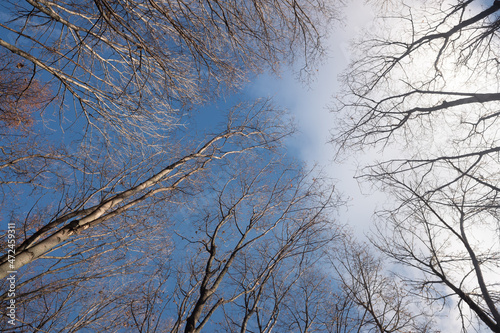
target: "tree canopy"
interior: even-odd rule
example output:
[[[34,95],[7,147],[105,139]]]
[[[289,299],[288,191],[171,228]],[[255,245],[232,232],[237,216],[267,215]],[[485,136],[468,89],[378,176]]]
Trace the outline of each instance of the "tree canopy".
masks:
[[[314,299],[321,289],[332,296],[330,304],[341,304],[343,299],[330,289],[331,278],[310,275],[324,258],[323,247],[335,241],[343,232],[330,213],[341,203],[331,183],[319,176],[313,182],[312,174],[286,153],[283,142],[295,129],[281,110],[266,99],[231,104],[218,126],[203,128],[189,124],[203,106],[238,89],[254,73],[265,71],[278,72],[281,66],[301,61],[304,71],[322,54],[326,23],[333,18],[334,7],[324,1],[60,1],[3,1],[0,28],[1,60],[0,122],[4,125],[0,139],[0,177],[2,230],[0,268],[2,303],[12,307],[2,311],[1,331],[66,332],[86,331],[99,332],[177,332],[271,330],[280,326],[292,331],[335,325],[343,307],[321,314],[323,304]],[[292,323],[285,319],[298,316]]]
[[[498,104],[500,100],[498,76],[498,44],[499,2],[459,1],[455,2],[424,2],[413,5],[399,4],[383,15],[372,33],[357,44],[360,53],[344,77],[347,92],[340,102],[339,134],[332,139],[340,149],[377,147],[388,153],[384,156],[398,156],[366,167],[359,176],[373,182],[395,199],[396,205],[380,213],[377,234],[373,241],[382,252],[403,265],[417,269],[420,273],[408,273],[405,278],[413,288],[414,292],[430,302],[443,301],[457,302],[464,331],[484,326],[495,332],[500,332],[498,269],[500,262],[498,206]]]

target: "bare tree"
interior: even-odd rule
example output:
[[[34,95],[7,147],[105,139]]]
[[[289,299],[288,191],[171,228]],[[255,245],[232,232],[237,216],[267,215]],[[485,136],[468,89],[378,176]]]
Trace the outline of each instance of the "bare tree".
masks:
[[[131,167],[133,172],[128,168],[118,174],[111,173],[109,179],[105,173],[100,176],[107,178],[105,185],[94,190],[86,188],[86,196],[74,203],[56,211],[55,215],[40,225],[35,230],[25,231],[25,239],[16,246],[16,262],[13,268],[7,260],[7,255],[2,257],[0,276],[5,277],[7,270],[16,270],[33,261],[86,230],[131,210],[136,206],[164,193],[168,195],[196,174],[202,171],[211,161],[223,159],[227,156],[240,153],[252,149],[270,147],[285,135],[281,127],[270,120],[265,114],[270,111],[266,103],[250,107],[250,112],[245,116],[239,116],[240,122],[232,120],[223,132],[214,136],[201,144],[190,153],[178,157],[174,156],[166,162],[156,155],[157,160],[146,159],[138,166]],[[136,171],[138,167],[146,167],[145,171]],[[156,163],[157,169],[151,168]],[[243,145],[238,148],[238,143]]]
[[[334,141],[342,148],[362,149],[373,146],[384,149],[391,157],[397,152],[398,158],[379,162],[364,169],[361,176],[377,184],[397,201],[393,209],[382,212],[376,243],[381,250],[397,261],[421,272],[407,277],[413,287],[429,300],[456,300],[460,311],[463,331],[483,325],[496,332],[500,331],[498,270],[500,265],[499,226],[497,215],[499,183],[498,165],[499,147],[497,131],[499,94],[498,69],[498,31],[500,3],[494,0],[487,4],[477,1],[458,1],[454,3],[428,2],[412,6],[402,5],[382,16],[372,34],[358,44],[360,52],[345,77],[347,93],[340,103],[342,121]]]
[[[2,3],[1,30],[2,67],[1,122],[7,125],[0,137],[0,219],[15,224],[15,247],[5,233],[1,239],[0,275],[2,286],[1,301],[9,301],[7,271],[16,271],[18,275],[16,289],[17,327],[1,322],[2,330],[110,332],[124,330],[153,331],[173,329],[178,319],[165,311],[176,301],[165,284],[175,278],[179,267],[171,268],[172,230],[166,227],[178,221],[174,213],[178,207],[190,202],[210,184],[204,180],[213,174],[213,180],[236,155],[270,154],[292,130],[266,102],[233,109],[224,128],[201,137],[194,132],[200,130],[179,125],[191,108],[239,87],[253,74],[264,70],[278,71],[280,66],[300,58],[305,70],[323,51],[321,43],[327,21],[334,16],[333,6],[323,1],[233,2],[207,1],[61,1],[29,0],[25,2],[9,1]],[[198,325],[199,307],[194,307],[188,322]],[[21,133],[14,132],[18,123],[30,129]],[[263,273],[270,275],[274,268],[270,268]]]
[[[339,101],[341,109],[349,109],[349,116],[341,119],[338,135],[334,136],[334,141],[343,145],[366,145],[394,140],[410,141],[417,138],[423,140],[421,131],[412,130],[413,124],[417,122],[434,129],[437,120],[444,118],[465,131],[455,134],[464,140],[481,135],[497,115],[489,107],[493,107],[499,97],[497,93],[496,32],[496,13],[500,8],[500,4],[495,0],[491,7],[484,8],[475,1],[459,1],[456,5],[428,3],[418,8],[403,5],[379,18],[379,25],[356,45],[359,51],[344,78],[347,96]],[[468,115],[463,114],[464,107],[473,108],[479,110]],[[425,19],[420,17],[425,10]],[[463,116],[461,123],[455,124]]]
[[[25,66],[31,70],[36,78],[43,76],[50,80],[58,97],[64,126],[75,123],[90,126],[87,131],[97,130],[110,141],[113,133],[137,139],[151,135],[165,135],[166,129],[177,122],[178,109],[185,105],[195,105],[224,90],[236,88],[245,81],[248,73],[271,69],[276,70],[283,61],[291,61],[297,56],[309,63],[322,53],[321,38],[325,32],[324,23],[333,17],[333,8],[329,3],[322,1],[237,2],[201,1],[120,1],[94,0],[75,2],[31,0],[25,2],[7,1],[2,4],[4,16],[0,26],[6,37],[0,38],[0,46],[25,59]],[[66,104],[73,105],[76,113],[67,112]]]
[[[402,280],[396,275],[391,273],[382,259],[373,255],[373,249],[367,245],[362,245],[346,239],[342,249],[333,253],[332,264],[338,275],[339,280],[346,297],[351,300],[357,307],[357,311],[351,311],[351,320],[357,332],[440,332],[434,326],[431,310],[435,310],[430,303],[418,302],[408,289],[407,282]]]
[[[460,310],[463,332],[476,326],[477,319],[493,331],[498,332],[498,305],[500,294],[498,288],[499,253],[498,248],[498,220],[495,216],[496,212],[495,193],[485,193],[483,188],[471,179],[463,178],[444,189],[435,190],[415,181],[403,180],[393,177],[391,186],[397,187],[393,193],[404,203],[398,209],[398,215],[391,211],[381,215],[392,235],[383,229],[379,230],[377,243],[384,253],[404,264],[419,269],[422,274],[408,277],[412,285],[430,300],[437,301],[445,301],[452,296],[458,296],[458,310]]]
[[[332,282],[322,270],[326,245],[333,245],[340,236],[339,227],[331,218],[331,213],[340,202],[332,185],[318,176],[314,178],[284,156],[280,143],[290,128],[272,111],[260,103],[245,116],[233,114],[226,131],[204,142],[191,153],[183,156],[148,158],[132,172],[123,171],[118,178],[112,169],[103,195],[86,192],[86,204],[79,203],[75,212],[46,210],[32,208],[32,217],[17,212],[12,218],[25,218],[16,222],[27,234],[17,249],[16,263],[23,253],[33,253],[48,244],[47,250],[36,257],[28,257],[19,271],[16,301],[20,326],[13,327],[2,321],[2,329],[48,332],[72,332],[84,330],[108,332],[131,331],[147,332],[252,331],[268,332],[277,328],[295,332],[307,332],[319,329],[332,332],[347,332],[338,329],[344,300],[341,295],[331,292]],[[0,299],[9,300],[5,292]]]
[[[290,127],[278,119],[279,115],[265,102],[248,107],[246,113],[240,108],[229,115],[230,120],[222,132],[198,143],[194,140],[168,146],[162,152],[146,157],[137,156],[124,165],[110,159],[108,154],[103,153],[106,158],[93,159],[98,156],[93,152],[88,155],[78,152],[79,164],[64,163],[57,159],[49,159],[48,169],[58,174],[52,177],[57,178],[51,185],[51,175],[41,175],[44,181],[34,186],[29,177],[26,184],[3,184],[5,206],[12,210],[8,221],[15,224],[16,235],[15,262],[4,252],[2,259],[2,277],[9,271],[18,271],[18,293],[16,297],[19,306],[26,302],[26,310],[33,307],[48,318],[46,323],[33,317],[38,311],[28,312],[25,327],[58,327],[66,322],[51,312],[43,312],[36,302],[48,302],[47,297],[54,299],[53,305],[65,298],[60,295],[76,293],[71,299],[78,304],[77,291],[91,287],[81,281],[106,281],[107,277],[134,276],[135,285],[147,283],[148,278],[140,279],[137,275],[141,267],[150,267],[148,263],[163,259],[169,233],[161,232],[161,223],[156,222],[169,216],[159,208],[168,203],[168,210],[174,210],[179,201],[189,200],[189,193],[195,194],[203,173],[207,173],[214,161],[218,164],[235,154],[248,153],[253,150],[267,150],[280,145],[281,138],[289,133]],[[60,314],[67,313],[70,323],[75,312],[71,307],[66,307]],[[30,194],[19,203],[15,189]],[[119,290],[125,294],[131,294],[132,283]],[[3,248],[7,249],[7,237],[5,233],[1,239]],[[89,293],[89,308],[94,300],[103,300],[98,297],[90,297],[93,293]],[[109,311],[109,306],[99,306],[102,312]],[[123,316],[123,312],[116,307],[117,316]],[[9,298],[6,292],[1,299]]]
[[[167,279],[169,272],[168,263],[171,250],[168,235],[164,233],[159,225],[148,223],[147,219],[155,217],[144,210],[144,218],[123,217],[101,228],[95,228],[91,234],[83,236],[64,247],[64,251],[56,250],[30,265],[19,274],[16,287],[16,325],[11,325],[4,319],[1,324],[2,331],[11,332],[25,331],[42,332],[74,332],[86,330],[115,332],[131,326],[131,318],[141,318],[144,326],[151,325],[147,319],[150,315],[149,299],[154,298],[154,291]],[[7,292],[2,292],[1,298],[3,303],[11,299]],[[2,291],[7,290],[6,280],[2,280]],[[157,263],[161,257],[163,265]]]
[[[195,134],[195,129],[179,126],[189,109],[240,86],[251,74],[265,70],[278,71],[280,66],[300,58],[306,70],[323,51],[321,43],[327,21],[335,15],[332,4],[321,1],[130,1],[87,0],[75,2],[36,0],[2,2],[0,45],[4,58],[0,121],[11,128],[3,129],[0,138],[0,219],[15,224],[15,247],[5,233],[1,239],[0,277],[2,281],[1,301],[10,301],[8,280],[3,279],[9,271],[17,271],[16,300],[18,326],[12,327],[2,321],[2,330],[49,331],[74,332],[84,330],[107,332],[130,330],[149,332],[183,328],[191,332],[211,317],[206,312],[218,291],[225,297],[235,291],[244,298],[256,297],[245,318],[237,318],[242,328],[250,321],[260,301],[259,290],[271,280],[276,291],[299,279],[308,265],[294,267],[295,258],[316,251],[322,241],[308,239],[326,225],[326,218],[304,214],[305,224],[300,224],[299,212],[287,212],[303,203],[283,202],[280,207],[261,207],[263,215],[283,212],[294,216],[288,221],[276,217],[273,225],[265,225],[266,232],[258,231],[251,222],[240,238],[242,243],[233,243],[234,255],[226,270],[212,271],[223,252],[214,251],[222,235],[211,229],[213,248],[207,243],[209,275],[197,282],[200,292],[185,298],[188,305],[185,316],[172,317],[168,311],[183,291],[181,283],[172,290],[166,283],[179,276],[181,282],[194,280],[201,275],[181,276],[179,267],[171,267],[173,225],[181,225],[175,211],[208,190],[212,178],[215,193],[221,193],[215,184],[226,181],[221,175],[238,155],[266,158],[292,130],[266,102],[235,108],[228,117],[226,128],[202,137]],[[236,275],[226,273],[241,256],[267,261],[258,270],[247,273],[259,275],[253,287],[227,279]],[[285,260],[295,277],[282,285],[276,280]],[[264,259],[249,250],[265,236],[277,242],[258,249]],[[295,184],[290,179],[291,188],[268,191],[270,204],[280,195],[293,192]],[[318,211],[334,202],[314,203],[310,195],[296,192]],[[221,280],[238,288],[224,290],[218,287]],[[15,133],[17,123],[31,128],[23,133]],[[233,294],[226,303],[242,299]],[[269,183],[281,184],[269,174]],[[198,270],[200,263],[194,263],[192,274]],[[275,315],[264,320],[274,323]],[[242,183],[240,189],[253,188]]]
[[[298,281],[291,285],[288,293],[284,295],[278,320],[275,327],[278,331],[295,332],[325,332],[338,333],[355,332],[357,325],[352,319],[353,314],[356,310],[355,306],[351,301],[347,295],[338,288],[338,284],[335,280],[332,273],[325,269],[329,265],[324,261],[318,261],[315,265],[311,265],[303,274]]]
[[[274,161],[261,167],[252,159],[254,167],[239,163],[232,166],[233,171],[224,177],[227,181],[218,183],[211,193],[215,202],[209,201],[198,222],[194,223],[195,232],[189,229],[183,232],[179,232],[179,236],[186,245],[186,254],[179,259],[187,264],[180,264],[177,315],[172,332],[199,332],[205,329],[209,331],[244,332],[250,331],[269,332],[278,327],[287,327],[288,332],[303,332],[320,325],[318,313],[323,303],[307,300],[306,304],[310,306],[305,318],[286,323],[302,305],[293,301],[297,296],[292,294],[300,287],[315,289],[323,280],[310,274],[323,252],[324,247],[340,235],[335,232],[334,223],[328,219],[328,213],[338,202],[331,189],[322,188],[321,181],[311,182],[306,174],[302,174],[282,161]]]

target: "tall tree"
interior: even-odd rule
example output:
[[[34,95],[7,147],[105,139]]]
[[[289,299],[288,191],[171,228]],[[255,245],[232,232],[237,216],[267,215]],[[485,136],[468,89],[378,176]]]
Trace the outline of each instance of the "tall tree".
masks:
[[[301,326],[320,325],[315,315],[296,324],[282,319],[283,315],[290,309],[299,310],[301,305],[291,302],[296,285],[306,284],[313,288],[315,283],[322,283],[320,279],[308,275],[323,254],[322,249],[340,235],[328,215],[338,203],[332,187],[328,188],[319,180],[311,182],[308,176],[284,161],[275,160],[259,162],[252,158],[248,161],[241,160],[231,166],[227,173],[209,194],[213,199],[209,200],[199,214],[199,221],[193,221],[194,227],[178,234],[182,241],[177,241],[178,246],[184,243],[185,254],[179,256],[180,261],[188,264],[178,264],[180,278],[177,299],[177,318],[171,332],[201,332],[204,328],[208,331],[218,330],[222,331],[243,332],[251,331],[268,332],[285,324],[290,332],[302,331]],[[320,312],[320,304],[309,304],[311,313]],[[225,324],[214,324],[215,320]]]
[[[116,132],[134,138],[165,133],[165,127],[176,123],[178,108],[184,105],[195,105],[224,90],[236,88],[246,80],[248,72],[258,72],[269,69],[277,70],[282,62],[300,58],[307,64],[322,52],[321,39],[325,32],[324,23],[334,16],[332,5],[324,1],[191,1],[84,0],[76,2],[29,0],[24,2],[6,1],[2,4],[4,14],[0,27],[8,38],[0,37],[0,46],[25,59],[34,72],[53,82],[61,108],[61,119],[67,118],[68,123],[80,121],[107,137]],[[65,105],[74,103],[76,114],[67,112]]]
[[[342,148],[383,147],[390,157],[397,151],[398,157],[368,167],[361,173],[365,178],[374,182],[396,199],[398,204],[381,215],[377,244],[382,251],[401,263],[419,270],[420,274],[408,277],[419,292],[430,300],[444,300],[451,298],[457,302],[462,320],[462,330],[466,331],[472,327],[485,326],[496,332],[500,332],[500,292],[498,280],[500,263],[498,208],[499,178],[498,106],[500,101],[498,75],[499,38],[498,33],[500,2],[462,1],[441,3],[433,1],[395,7],[379,19],[376,27],[357,45],[360,52],[345,77],[347,93],[341,100],[342,121],[334,141]]]
[[[344,292],[345,297],[351,301],[356,307],[358,311],[351,311],[349,318],[358,332],[378,332],[382,333],[397,332],[441,332],[435,326],[431,312],[436,309],[428,304],[417,302],[407,287],[407,282],[402,280],[396,274],[390,274],[386,262],[374,254],[374,249],[365,244],[358,244],[347,237],[339,250],[334,252],[332,258],[332,264],[338,275],[340,286]]]
[[[5,277],[8,271],[17,271],[16,302],[17,328],[2,321],[2,329],[34,331],[73,331],[86,330],[108,332],[124,330],[161,331],[174,327],[199,327],[210,305],[189,307],[189,316],[171,317],[165,309],[169,309],[182,291],[182,283],[173,291],[169,284],[181,268],[171,266],[173,225],[184,227],[190,223],[175,214],[179,207],[196,202],[211,184],[215,193],[226,193],[206,180],[223,183],[223,170],[241,155],[266,158],[281,145],[282,138],[290,133],[291,128],[267,101],[234,107],[221,129],[205,129],[206,135],[199,135],[200,129],[183,124],[183,115],[221,93],[238,89],[250,74],[265,70],[278,71],[281,64],[300,58],[307,66],[322,52],[321,39],[326,30],[323,25],[334,13],[330,4],[322,1],[128,1],[86,0],[73,2],[37,0],[3,2],[0,23],[0,44],[6,64],[1,74],[5,81],[0,121],[9,126],[34,124],[27,132],[4,131],[0,137],[0,219],[14,226],[1,237],[0,277]],[[262,250],[262,255],[276,255],[279,261],[290,256],[285,235],[283,245]],[[259,273],[271,281],[279,266],[254,254],[247,254],[268,261],[270,268]],[[2,279],[2,301],[11,301],[9,280]],[[218,271],[207,275],[205,287],[211,285],[215,273],[226,279],[238,274]],[[260,240],[251,222],[244,239]],[[196,281],[204,272],[194,271],[178,281]],[[197,299],[210,303],[214,300],[201,289]],[[242,294],[247,301],[255,295],[259,287]],[[306,265],[296,268],[292,262],[289,267],[299,276]],[[278,229],[285,232],[289,226],[277,218]],[[296,228],[312,233],[312,224]],[[214,233],[213,243],[220,242],[219,234]],[[235,249],[238,255],[251,246]],[[307,238],[298,236],[291,243],[302,241]],[[270,173],[269,183],[277,182]],[[193,298],[185,297],[190,306]]]
[[[339,202],[333,187],[319,177],[313,179],[291,160],[286,158],[281,143],[290,128],[273,110],[259,103],[243,117],[241,109],[228,123],[233,125],[187,152],[171,150],[169,154],[151,157],[134,166],[127,166],[120,174],[111,169],[107,180],[103,169],[104,186],[94,190],[83,190],[82,201],[63,201],[66,206],[51,207],[42,202],[36,203],[25,220],[16,219],[17,230],[21,230],[14,268],[18,271],[16,302],[19,326],[13,327],[3,320],[1,330],[52,331],[70,332],[85,330],[109,332],[130,331],[152,332],[249,331],[269,332],[275,327],[287,327],[290,332],[308,331],[313,327],[336,326],[338,310],[322,314],[324,304],[320,299],[330,286],[321,274],[312,274],[313,270],[319,270],[325,247],[341,237],[340,228],[330,217]],[[9,300],[7,288],[9,281],[3,278],[2,301]],[[332,306],[343,301],[342,296],[328,300]],[[302,295],[296,291],[303,291],[305,303],[297,301]],[[13,218],[24,217],[20,212],[13,212]],[[5,267],[9,268],[8,258],[3,257]],[[294,323],[286,321],[295,315]]]
[[[96,175],[88,170],[80,170],[69,164],[69,172],[81,172],[82,179],[71,186],[82,184],[82,188],[70,188],[71,191],[76,191],[84,193],[76,197],[62,195],[59,207],[51,209],[53,215],[35,224],[31,224],[29,214],[21,227],[25,231],[21,238],[17,239],[15,265],[10,264],[6,253],[0,260],[0,276],[5,277],[7,271],[20,268],[48,252],[78,236],[81,232],[134,209],[136,205],[141,205],[157,197],[168,196],[184,183],[189,181],[194,175],[204,170],[211,161],[223,159],[227,156],[259,148],[270,148],[286,134],[285,129],[269,118],[271,111],[266,103],[251,106],[247,114],[236,116],[228,121],[227,129],[192,148],[183,147],[185,154],[165,149],[162,153],[147,157],[132,166],[127,165],[121,170],[113,170],[111,164],[99,165],[107,169],[100,170],[97,179],[91,179]],[[89,180],[85,179],[88,173],[93,177]],[[36,201],[34,207],[41,205]]]

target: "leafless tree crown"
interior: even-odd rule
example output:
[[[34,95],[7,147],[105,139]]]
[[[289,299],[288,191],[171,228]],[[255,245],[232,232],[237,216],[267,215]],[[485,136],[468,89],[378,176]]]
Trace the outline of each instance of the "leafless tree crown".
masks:
[[[113,133],[137,139],[165,133],[166,129],[177,122],[179,107],[197,105],[213,96],[240,86],[251,72],[259,72],[265,69],[277,70],[284,61],[291,61],[296,57],[309,64],[323,51],[320,41],[325,32],[322,22],[333,17],[333,6],[323,1],[179,1],[62,1],[30,0],[25,2],[5,1],[2,5],[3,11],[1,47],[25,59],[24,65],[31,70],[38,80],[52,81],[65,124],[74,122],[92,127],[106,137]],[[67,106],[72,106],[73,112],[67,112]]]
[[[388,6],[393,10],[380,18],[378,26],[356,45],[360,51],[344,78],[346,92],[339,102],[339,126],[333,139],[339,149],[363,149],[374,146],[397,158],[382,161],[363,170],[360,177],[372,181],[396,200],[396,206],[380,213],[378,235],[373,242],[392,259],[420,271],[406,277],[409,284],[428,301],[446,300],[457,303],[463,331],[485,326],[496,332],[500,332],[498,269],[500,261],[498,209],[499,177],[498,107],[500,99],[498,75],[499,38],[498,34],[500,2],[462,1],[443,3],[433,1],[411,5]]]

